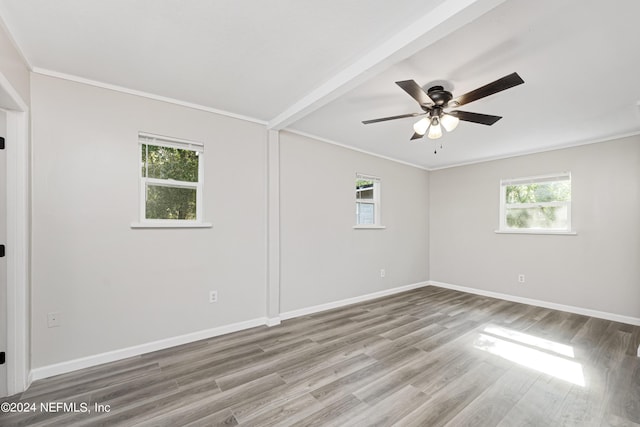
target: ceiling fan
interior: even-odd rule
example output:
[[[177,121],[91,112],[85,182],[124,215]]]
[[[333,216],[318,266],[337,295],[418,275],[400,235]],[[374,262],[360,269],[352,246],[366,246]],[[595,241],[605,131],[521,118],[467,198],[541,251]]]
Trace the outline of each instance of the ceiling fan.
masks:
[[[455,110],[450,110],[524,83],[522,78],[515,72],[454,99],[452,93],[446,90],[441,86],[434,86],[425,91],[413,80],[399,81],[395,83],[418,102],[423,112],[406,114],[362,121],[363,124],[367,124],[398,119],[427,115],[413,125],[414,133],[410,140],[422,138],[426,134],[431,139],[436,139],[442,137],[442,127],[448,132],[454,131],[460,120],[491,126],[503,117],[498,116]]]

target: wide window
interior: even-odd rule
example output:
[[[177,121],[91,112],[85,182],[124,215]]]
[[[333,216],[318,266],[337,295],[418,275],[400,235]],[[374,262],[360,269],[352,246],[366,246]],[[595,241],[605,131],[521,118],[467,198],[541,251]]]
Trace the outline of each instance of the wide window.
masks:
[[[356,174],[355,188],[356,210],[356,226],[371,227],[380,226],[380,179],[375,177],[360,174]]]
[[[502,180],[500,187],[501,194],[500,217],[500,231],[507,231],[539,233],[558,232],[571,232],[571,173],[561,173],[552,175]]]
[[[202,188],[204,164],[203,159],[204,146],[200,143],[143,133],[139,133],[139,137],[141,165],[140,171],[141,203],[141,223],[188,224],[202,222],[203,217]]]

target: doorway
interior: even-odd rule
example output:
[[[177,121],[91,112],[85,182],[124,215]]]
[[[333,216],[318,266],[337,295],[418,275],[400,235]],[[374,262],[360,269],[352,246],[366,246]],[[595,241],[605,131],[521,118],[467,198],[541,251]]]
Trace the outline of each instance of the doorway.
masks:
[[[0,366],[0,396],[6,395],[10,396],[25,390],[29,384],[29,234],[30,208],[29,195],[29,108],[4,76],[0,72],[0,113],[1,117],[0,136],[5,136],[4,149],[0,151],[0,244],[5,245],[5,256],[0,259],[0,344],[5,355],[5,363]]]
[[[0,351],[6,354],[7,344],[7,312],[8,308],[7,297],[7,263],[4,254],[4,250],[0,250],[0,282],[0,326]],[[7,203],[6,204],[7,177],[6,150],[0,148],[0,245],[6,245]],[[8,395],[7,367],[6,363],[0,364],[0,398]],[[6,138],[6,115],[4,111],[0,110],[0,137]]]

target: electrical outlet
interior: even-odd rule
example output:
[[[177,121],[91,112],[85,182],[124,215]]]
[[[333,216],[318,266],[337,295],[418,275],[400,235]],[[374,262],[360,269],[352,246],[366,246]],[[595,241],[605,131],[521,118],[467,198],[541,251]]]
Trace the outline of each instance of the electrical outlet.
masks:
[[[518,282],[521,283],[525,283],[525,275],[523,274],[519,274],[518,277]]]
[[[386,272],[385,269],[381,269],[380,272],[380,277],[384,278],[386,276]]]
[[[48,328],[59,327],[61,324],[61,313],[57,312],[47,313],[47,322]]]
[[[212,303],[217,303],[218,299],[218,296],[217,291],[214,290],[209,292],[209,302]]]

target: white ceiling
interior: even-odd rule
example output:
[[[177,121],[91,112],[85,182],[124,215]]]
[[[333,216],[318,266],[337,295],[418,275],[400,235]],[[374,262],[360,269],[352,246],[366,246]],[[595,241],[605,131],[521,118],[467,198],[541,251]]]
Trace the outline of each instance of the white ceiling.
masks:
[[[586,2],[578,0],[335,0],[314,1],[286,0],[89,0],[0,0],[0,16],[34,71],[100,82],[232,113],[265,122],[273,129],[285,128],[431,169],[580,144],[640,132],[640,24],[640,1],[616,0],[609,2]],[[434,142],[426,138],[411,142],[413,118],[363,125],[361,120],[421,111],[417,104],[393,82],[412,78],[428,88],[430,82],[441,81],[457,96],[516,71],[527,83],[465,106],[463,110],[504,116],[492,127],[462,122],[455,131],[437,141],[438,153],[434,154]]]

